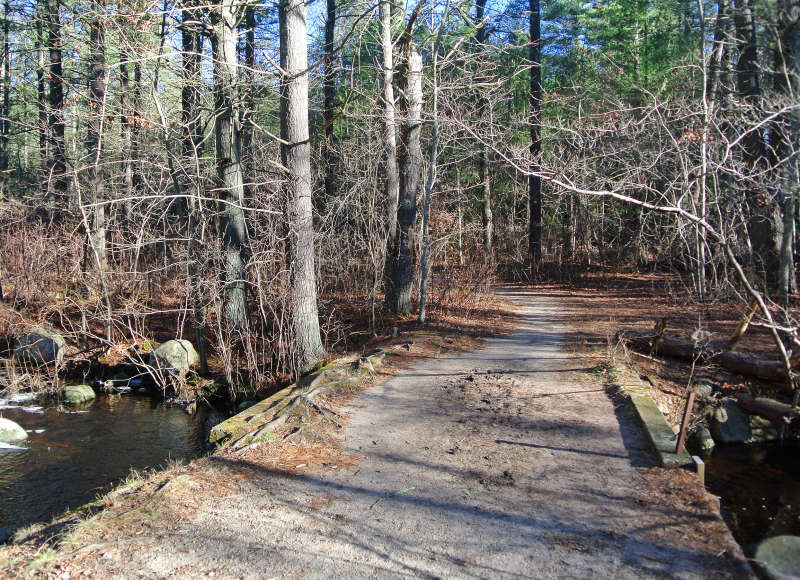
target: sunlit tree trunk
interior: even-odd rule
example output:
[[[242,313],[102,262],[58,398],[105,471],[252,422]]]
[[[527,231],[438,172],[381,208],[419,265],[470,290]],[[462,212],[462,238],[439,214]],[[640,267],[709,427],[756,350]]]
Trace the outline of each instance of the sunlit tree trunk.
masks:
[[[314,364],[324,352],[319,327],[316,291],[312,196],[311,152],[309,141],[306,7],[303,0],[282,0],[280,4],[280,63],[284,74],[281,80],[281,148],[288,189],[288,215],[291,281],[295,358],[300,369],[304,370]]]
[[[187,273],[193,301],[193,327],[194,337],[200,359],[200,373],[207,373],[207,353],[205,337],[203,331],[203,317],[200,296],[200,281],[197,273],[200,260],[200,252],[195,232],[197,211],[203,191],[201,176],[200,146],[202,125],[200,105],[202,80],[201,71],[201,58],[203,39],[199,24],[195,1],[189,1],[184,4],[181,32],[182,40],[182,72],[181,105],[182,135],[181,160],[182,172],[181,193],[193,193],[195,197],[194,201],[188,201],[184,198],[177,199],[177,203],[182,220],[188,258]]]
[[[383,76],[383,138],[385,169],[384,194],[386,201],[387,212],[386,217],[388,226],[387,235],[387,241],[390,246],[394,239],[397,225],[397,210],[399,190],[399,180],[397,160],[396,141],[394,82],[394,67],[392,33],[392,11],[391,0],[380,0],[379,10],[380,14],[380,29]]]
[[[89,24],[89,53],[88,66],[89,98],[89,111],[87,138],[87,151],[89,156],[87,164],[87,181],[90,188],[93,207],[91,213],[91,234],[93,249],[97,254],[102,276],[107,264],[107,247],[106,238],[107,234],[104,173],[102,161],[106,81],[105,41],[106,11],[105,0],[95,0],[92,7],[95,12]]]
[[[247,301],[246,268],[244,254],[248,239],[244,208],[244,184],[240,145],[240,118],[238,112],[237,82],[238,65],[237,42],[237,0],[223,0],[215,7],[213,44],[214,54],[214,78],[216,121],[215,127],[217,171],[218,180],[223,191],[223,236],[225,279],[224,306],[226,319],[230,328],[242,332],[247,328]]]
[[[389,310],[397,314],[410,314],[414,272],[410,244],[410,230],[416,217],[417,199],[421,182],[422,154],[420,142],[422,102],[422,58],[408,38],[404,47],[404,53],[399,70],[400,105],[399,110],[401,120],[399,166],[400,171],[397,222],[397,226],[389,257],[389,278],[386,299]]]

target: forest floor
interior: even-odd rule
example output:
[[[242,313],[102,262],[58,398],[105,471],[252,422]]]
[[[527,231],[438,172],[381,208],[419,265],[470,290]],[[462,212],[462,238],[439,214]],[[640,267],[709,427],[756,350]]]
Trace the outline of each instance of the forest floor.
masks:
[[[613,341],[612,327],[627,323],[652,326],[653,306],[622,321],[613,295],[617,289],[623,301],[632,288],[572,290],[544,287],[503,291],[515,305],[520,320],[515,332],[487,339],[484,349],[456,353],[440,341],[439,357],[423,359],[342,403],[347,422],[333,442],[302,444],[272,442],[243,453],[222,453],[127,484],[102,499],[99,514],[65,521],[57,543],[42,541],[57,532],[58,524],[32,529],[26,541],[2,548],[0,564],[10,576],[41,572],[57,577],[172,577],[199,576],[259,578],[272,576],[345,577],[621,577],[739,578],[750,575],[740,550],[719,515],[719,504],[688,471],[658,469],[626,402],[606,385],[607,348]]]

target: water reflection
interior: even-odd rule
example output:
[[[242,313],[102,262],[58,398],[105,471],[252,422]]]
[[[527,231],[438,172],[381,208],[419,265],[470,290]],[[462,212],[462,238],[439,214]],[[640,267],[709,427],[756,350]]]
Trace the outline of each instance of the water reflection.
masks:
[[[100,395],[86,407],[47,408],[36,414],[17,407],[1,410],[0,415],[17,422],[29,432],[29,439],[21,444],[26,450],[0,449],[0,527],[10,525],[15,527],[48,519],[67,508],[74,508],[93,500],[112,483],[123,479],[131,470],[162,465],[169,459],[191,459],[204,453],[209,412],[201,407],[195,415],[190,416],[181,409],[165,406],[145,396]]]
[[[783,534],[800,535],[800,450],[800,446],[795,442],[780,444],[719,446],[707,462],[707,484],[710,491],[719,496],[727,520],[737,540],[741,545],[747,545],[765,538]]]

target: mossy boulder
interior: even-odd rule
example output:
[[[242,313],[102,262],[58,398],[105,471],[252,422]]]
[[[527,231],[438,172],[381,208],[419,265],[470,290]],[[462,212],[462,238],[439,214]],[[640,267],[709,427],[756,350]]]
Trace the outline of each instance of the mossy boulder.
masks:
[[[183,339],[173,339],[163,343],[150,353],[150,365],[156,369],[184,373],[199,362],[199,356],[195,349],[190,341]]]
[[[700,427],[690,436],[689,443],[690,447],[691,447],[705,453],[710,452],[715,447],[715,443],[711,433],[706,427]]]
[[[94,390],[88,385],[72,385],[66,387],[64,396],[66,402],[72,405],[79,405],[92,400],[96,397]]]
[[[14,348],[14,358],[21,362],[38,366],[42,366],[55,363],[60,364],[63,360],[66,348],[66,340],[54,330],[42,327],[37,327],[16,338]]]
[[[763,573],[765,577],[774,580],[787,580],[800,578],[800,537],[791,535],[780,535],[759,542],[755,548],[753,560]]]
[[[747,441],[752,437],[752,433],[748,417],[736,403],[735,401],[729,399],[724,401],[721,406],[714,410],[710,423],[710,429],[715,442],[724,444],[731,443],[742,443]]]
[[[27,439],[28,435],[24,428],[15,422],[4,418],[0,418],[0,442],[8,444],[14,444]]]

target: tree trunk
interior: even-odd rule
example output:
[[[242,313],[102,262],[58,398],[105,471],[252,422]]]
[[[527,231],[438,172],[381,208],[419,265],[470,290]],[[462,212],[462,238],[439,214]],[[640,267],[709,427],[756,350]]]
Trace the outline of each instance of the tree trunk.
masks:
[[[532,265],[536,265],[541,261],[542,213],[541,183],[539,158],[541,150],[541,105],[542,93],[541,78],[540,15],[540,0],[529,0],[530,16],[530,39],[529,58],[531,66],[530,77],[530,137],[531,173],[529,177],[529,205],[530,209],[529,236],[529,254]]]
[[[0,55],[0,80],[2,84],[2,96],[0,102],[0,200],[4,196],[6,189],[5,185],[8,179],[9,165],[10,110],[11,74],[11,60],[9,34],[10,24],[10,9],[9,0],[4,0],[3,7],[4,16],[3,21],[3,36],[2,55]]]
[[[37,87],[38,131],[40,158],[40,165],[42,176],[46,178],[49,160],[48,147],[47,98],[45,80],[45,41],[43,21],[44,15],[42,9],[42,2],[37,3],[36,30],[37,34],[36,39],[37,63],[36,71]]]
[[[397,225],[397,216],[399,189],[399,172],[397,159],[395,119],[394,74],[392,31],[392,0],[380,0],[379,6],[383,77],[383,100],[384,112],[383,116],[385,169],[386,175],[384,190],[387,208],[387,245],[391,245],[395,237]]]
[[[198,150],[200,144],[202,127],[199,109],[202,83],[201,68],[202,38],[201,31],[197,22],[199,18],[194,2],[186,2],[182,14],[181,34],[182,38],[182,79],[181,102],[182,136],[182,151],[185,167],[185,174],[190,175],[200,154]],[[193,178],[200,179],[199,174]]]
[[[182,219],[188,259],[187,273],[192,294],[193,306],[193,332],[200,359],[200,373],[206,373],[208,368],[206,344],[203,329],[203,316],[200,295],[200,283],[197,273],[200,257],[200,252],[195,235],[195,225],[196,208],[202,193],[201,165],[199,148],[201,137],[200,88],[202,84],[201,58],[203,37],[200,28],[195,22],[199,19],[194,2],[186,2],[182,14],[182,84],[181,99],[182,139],[182,193],[193,192],[197,198],[190,204],[185,198],[178,198],[178,206]]]
[[[481,187],[482,217],[484,240],[484,248],[489,261],[493,260],[493,234],[494,226],[492,209],[491,180],[489,168],[489,146],[481,142],[478,158],[478,170]],[[475,35],[476,51],[480,51],[488,36],[485,11],[487,0],[475,0],[475,19],[473,23],[476,31]],[[488,106],[487,100],[483,94],[483,89],[479,89],[477,112],[479,122],[483,124],[486,120],[486,110]],[[485,75],[482,71],[481,63],[478,61],[478,70],[476,74],[478,83],[485,79]]]
[[[325,168],[325,191],[326,201],[336,195],[337,187],[337,167],[335,162],[334,145],[334,125],[336,102],[336,62],[335,39],[336,17],[336,0],[327,0],[327,13],[325,25],[324,64],[324,77],[323,81],[324,99],[323,119],[325,130],[325,138],[323,154],[323,161]]]
[[[281,67],[285,74],[281,79],[281,108],[280,112],[282,145],[281,150],[288,191],[288,214],[291,284],[295,356],[299,369],[305,370],[314,364],[324,351],[321,339],[318,316],[316,288],[312,196],[311,154],[309,140],[306,6],[303,0],[282,0],[280,4],[280,53]]]
[[[735,0],[734,20],[736,29],[736,42],[739,54],[736,67],[738,91],[744,102],[746,115],[756,116],[760,105],[761,93],[758,71],[758,55],[755,20],[752,7],[752,0]],[[764,194],[756,184],[749,184],[746,193],[747,205],[749,210],[748,223],[749,234],[754,252],[755,265],[758,272],[768,282],[775,283],[774,274],[777,270],[774,215],[775,204],[763,199]],[[765,149],[763,131],[754,128],[743,138],[744,160],[747,173],[756,173],[765,161]]]
[[[410,245],[410,231],[416,216],[417,199],[421,181],[422,155],[420,141],[422,101],[422,58],[414,46],[410,38],[406,38],[403,48],[404,53],[399,70],[400,110],[401,124],[399,165],[400,169],[397,226],[389,258],[389,281],[386,296],[387,306],[394,314],[410,314],[411,304],[414,271]]]
[[[248,183],[253,183],[254,155],[253,144],[253,116],[255,109],[254,81],[255,61],[255,31],[256,25],[255,8],[252,4],[245,7],[244,27],[245,25],[244,62],[245,66],[243,72],[244,109],[242,115],[241,143],[244,174]]]
[[[710,108],[715,108],[720,89],[725,90],[726,88],[722,82],[723,72],[723,64],[726,52],[729,52],[727,45],[730,34],[730,0],[719,0],[718,2],[712,53],[708,62],[708,70],[706,80],[706,93]]]
[[[140,137],[142,121],[141,115],[142,105],[142,85],[141,64],[138,59],[133,64],[134,72],[134,77],[132,111],[133,121],[131,131],[131,153],[130,153],[132,177],[132,183],[134,188],[138,187],[141,182],[140,159],[140,154],[141,146]]]
[[[482,195],[482,219],[484,239],[484,246],[488,261],[493,260],[493,232],[494,228],[492,208],[491,188],[489,171],[488,154],[488,149],[485,145],[481,145],[481,150],[479,154],[479,179],[481,183]]]
[[[430,217],[431,198],[436,179],[439,139],[438,102],[439,89],[438,76],[438,60],[442,35],[444,29],[443,22],[439,27],[433,49],[432,66],[433,91],[432,100],[432,135],[428,168],[428,173],[425,185],[424,194],[422,238],[423,249],[422,254],[420,291],[420,300],[418,321],[424,325],[426,318],[427,294],[430,252],[431,248],[429,227]],[[447,16],[447,9],[443,16],[443,21]]]
[[[121,35],[120,42],[119,66],[120,76],[120,109],[121,113],[120,134],[122,146],[122,163],[124,194],[127,199],[133,195],[133,162],[131,156],[132,137],[133,115],[131,109],[129,93],[130,89],[130,80],[129,67],[130,63],[129,48],[126,44],[128,41],[125,35]],[[126,200],[124,204],[126,215],[130,214],[131,200]]]
[[[88,71],[89,109],[87,139],[87,150],[89,157],[87,165],[87,181],[90,189],[93,206],[91,213],[91,242],[98,257],[99,275],[102,277],[107,268],[106,217],[104,174],[102,160],[106,79],[105,42],[106,8],[105,0],[95,0],[92,7],[95,12],[90,23]]]
[[[227,322],[231,329],[242,332],[247,328],[247,305],[246,267],[244,255],[248,239],[244,207],[244,187],[240,143],[240,118],[237,111],[237,78],[238,66],[237,43],[237,0],[222,0],[215,10],[214,51],[214,82],[216,107],[216,151],[218,180],[224,193],[223,220],[224,225],[223,236],[225,275],[224,310]]]
[[[781,184],[783,192],[783,230],[780,251],[779,282],[780,304],[788,313],[789,297],[794,266],[793,240],[795,227],[795,207],[800,191],[800,166],[796,149],[800,140],[800,113],[795,105],[794,110],[781,118],[774,132],[776,142],[774,148],[779,163],[783,163],[782,173],[784,178]],[[778,93],[785,96],[788,100],[785,104],[795,104],[800,90],[800,0],[782,0],[779,20],[781,28],[779,32],[780,48],[777,53],[775,88]]]
[[[50,109],[49,113],[50,143],[49,151],[51,158],[48,164],[48,173],[52,182],[52,190],[54,194],[63,198],[67,192],[65,127],[62,52],[60,12],[60,0],[45,0],[48,30],[48,47],[50,64],[49,71],[49,93]]]

